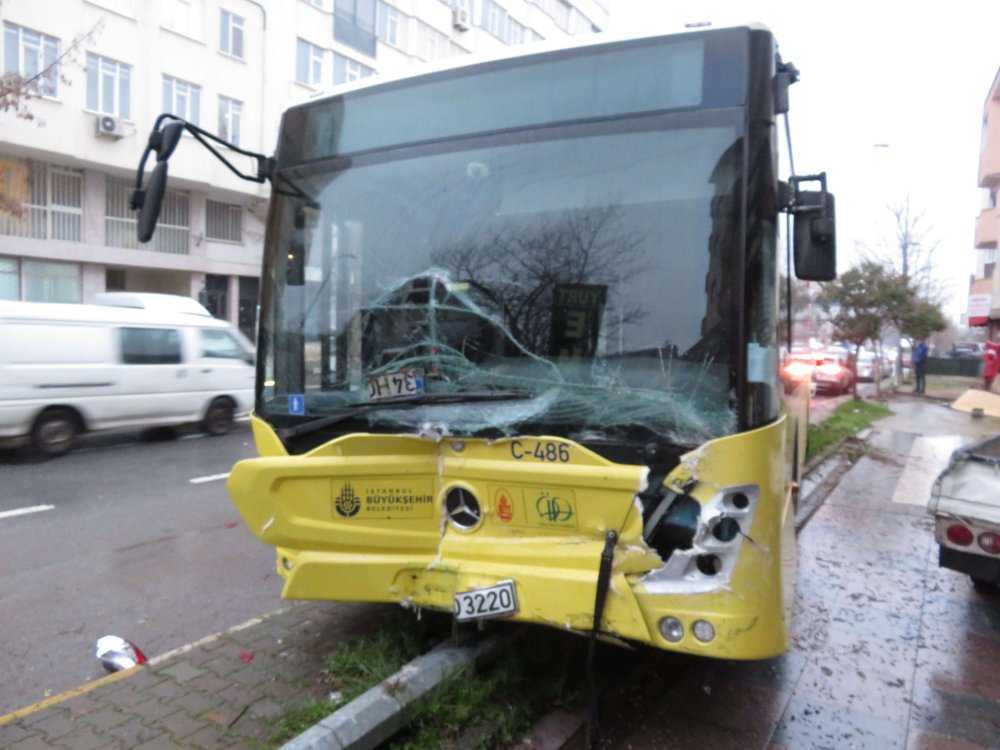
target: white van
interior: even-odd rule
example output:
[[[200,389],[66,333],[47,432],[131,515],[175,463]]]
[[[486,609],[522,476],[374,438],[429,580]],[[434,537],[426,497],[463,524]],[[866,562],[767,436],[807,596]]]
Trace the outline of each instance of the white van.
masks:
[[[236,415],[248,412],[252,405],[255,369],[252,344],[230,323],[201,315],[91,304],[64,304],[0,301],[0,446],[29,442],[35,451],[49,456],[65,453],[82,432],[115,428],[169,426],[196,423],[215,436],[229,431]]]

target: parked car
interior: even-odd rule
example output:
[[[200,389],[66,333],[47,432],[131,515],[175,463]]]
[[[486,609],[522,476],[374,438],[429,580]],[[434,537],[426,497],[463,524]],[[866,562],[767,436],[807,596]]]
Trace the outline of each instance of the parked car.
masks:
[[[211,434],[227,433],[237,415],[247,412],[252,405],[255,368],[253,346],[236,328],[226,322],[198,313],[168,312],[103,305],[0,301],[0,445],[30,444],[37,453],[53,456],[68,451],[81,432],[117,428],[141,428],[198,424]]]
[[[883,367],[880,358],[873,352],[865,352],[861,353],[858,357],[856,371],[858,382],[876,382],[882,380]]]
[[[977,588],[992,587],[1000,582],[1000,435],[995,435],[954,451],[948,465],[940,474],[933,485],[928,510],[935,518],[935,539],[939,546],[939,566],[969,575]]]
[[[846,393],[850,390],[854,382],[854,376],[852,358],[850,353],[846,348],[838,347],[830,347],[821,353],[821,358],[817,360],[813,375],[813,379],[818,392]]]
[[[959,343],[957,342],[953,344],[950,356],[954,358],[979,358],[983,356],[984,350],[984,344],[975,342],[965,342]]]

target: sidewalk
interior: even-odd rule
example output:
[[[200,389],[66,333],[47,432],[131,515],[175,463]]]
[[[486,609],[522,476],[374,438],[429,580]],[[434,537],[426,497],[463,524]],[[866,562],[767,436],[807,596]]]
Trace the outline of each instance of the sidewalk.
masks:
[[[0,749],[23,750],[120,748],[150,750],[174,748],[269,748],[277,723],[291,708],[329,693],[320,682],[322,664],[338,643],[364,633],[386,608],[370,605],[305,602],[291,606],[153,660],[149,665],[109,676],[0,719]]]
[[[1000,662],[1000,596],[976,595],[967,577],[938,567],[932,520],[925,510],[931,484],[954,448],[978,435],[999,431],[995,421],[974,420],[932,401],[896,397],[891,405],[896,414],[876,423],[869,439],[870,452],[848,473],[801,534],[793,652],[807,661],[772,740],[771,748],[949,748],[955,750],[1000,747],[1000,687],[992,666]]]
[[[803,750],[825,748],[971,750],[1000,747],[1000,597],[975,594],[966,576],[938,568],[931,520],[924,510],[931,482],[954,445],[1000,430],[1000,420],[972,418],[928,397],[896,396],[889,402],[895,414],[877,422],[868,438],[870,451],[853,466],[801,533],[791,651],[778,659],[748,663],[693,660],[682,681],[657,692],[620,747]],[[116,674],[0,719],[0,747],[21,750],[132,748],[266,748],[287,709],[327,694],[320,678],[323,661],[339,642],[365,632],[387,607],[361,604],[300,603],[155,660],[147,667]]]

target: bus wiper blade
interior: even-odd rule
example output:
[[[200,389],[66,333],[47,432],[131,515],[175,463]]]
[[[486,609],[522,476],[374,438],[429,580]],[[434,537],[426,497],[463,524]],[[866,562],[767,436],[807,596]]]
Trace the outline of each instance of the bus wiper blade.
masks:
[[[454,392],[431,394],[423,394],[407,397],[370,402],[362,402],[346,405],[348,411],[326,417],[322,417],[288,428],[279,428],[274,430],[280,439],[286,439],[314,432],[372,411],[399,408],[408,408],[436,404],[506,401],[533,398],[532,394],[511,391],[503,392],[487,392]]]

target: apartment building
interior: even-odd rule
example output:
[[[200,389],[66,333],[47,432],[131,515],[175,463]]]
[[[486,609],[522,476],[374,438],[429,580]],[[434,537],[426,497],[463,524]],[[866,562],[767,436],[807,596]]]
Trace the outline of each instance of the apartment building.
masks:
[[[156,116],[169,111],[247,150],[272,154],[282,109],[337,84],[376,74],[393,74],[438,59],[574,34],[599,32],[607,26],[610,0],[62,0],[58,3],[6,0],[0,5],[4,72],[35,79],[27,109],[31,119],[0,111],[0,220],[0,298],[84,303],[96,292],[119,290],[185,294],[200,300],[217,316],[236,322],[249,334],[254,325],[269,187],[241,180],[186,134],[170,162],[170,182],[154,240],[145,246],[137,243],[135,215],[128,206],[138,163]],[[255,172],[253,160],[236,156],[235,165],[244,172]]]
[[[978,175],[978,184],[982,189],[983,203],[976,221],[975,242],[977,257],[976,272],[970,283],[968,315],[968,326],[987,326],[987,339],[995,341],[1000,340],[1000,275],[997,271],[998,230],[1000,226],[1000,208],[997,201],[997,195],[1000,190],[1000,70],[998,70],[984,104],[982,139]]]

